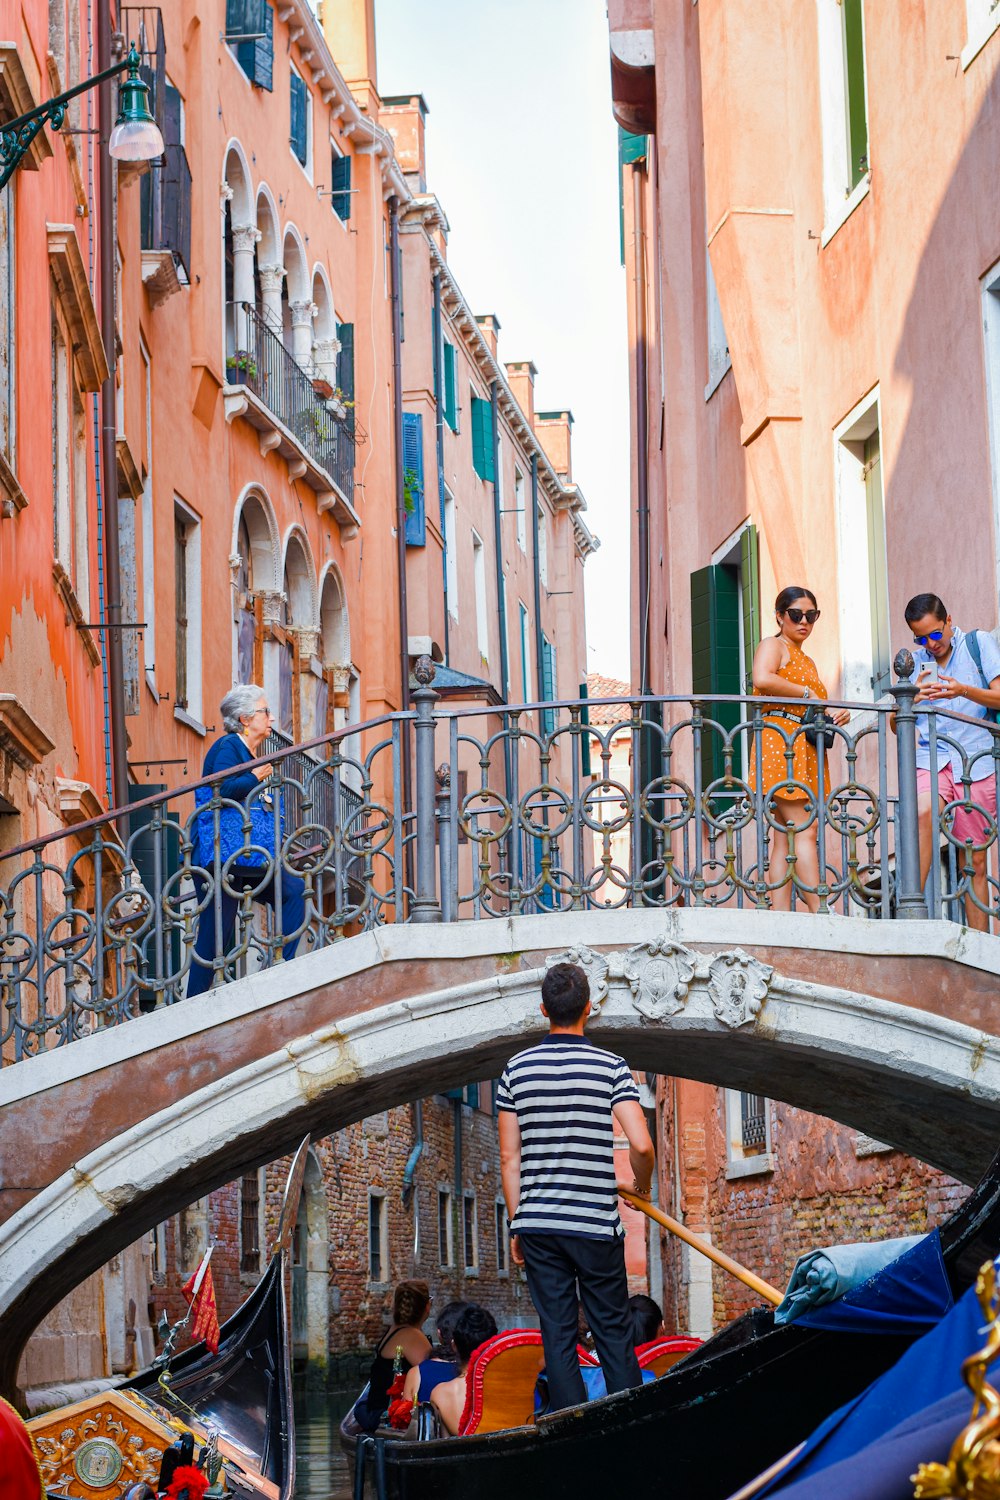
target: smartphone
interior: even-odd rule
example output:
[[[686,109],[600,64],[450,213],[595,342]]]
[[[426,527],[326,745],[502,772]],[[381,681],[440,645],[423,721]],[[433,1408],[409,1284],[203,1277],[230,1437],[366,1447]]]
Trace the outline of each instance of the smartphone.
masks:
[[[935,661],[921,666],[918,676],[920,685],[925,687],[939,682],[939,666]]]

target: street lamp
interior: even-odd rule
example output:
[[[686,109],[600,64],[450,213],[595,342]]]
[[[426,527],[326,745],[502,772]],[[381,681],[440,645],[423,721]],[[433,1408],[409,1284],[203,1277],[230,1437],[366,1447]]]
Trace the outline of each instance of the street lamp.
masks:
[[[148,107],[149,86],[138,76],[142,58],[133,43],[125,59],[12,121],[0,130],[0,191],[4,188],[33,141],[48,122],[57,131],[63,126],[68,101],[127,70],[127,76],[120,88],[118,115],[108,141],[109,154],[115,159],[129,161],[148,161],[162,155],[165,149],[162,136]]]

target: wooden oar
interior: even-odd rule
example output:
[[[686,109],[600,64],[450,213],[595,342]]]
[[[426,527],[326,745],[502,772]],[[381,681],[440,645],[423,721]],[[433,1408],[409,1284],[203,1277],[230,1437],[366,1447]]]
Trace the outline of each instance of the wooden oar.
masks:
[[[646,1200],[625,1189],[619,1188],[619,1195],[634,1208],[642,1212],[693,1248],[741,1281],[749,1288],[776,1306],[783,1300],[783,1293],[689,1230],[679,1222]]]

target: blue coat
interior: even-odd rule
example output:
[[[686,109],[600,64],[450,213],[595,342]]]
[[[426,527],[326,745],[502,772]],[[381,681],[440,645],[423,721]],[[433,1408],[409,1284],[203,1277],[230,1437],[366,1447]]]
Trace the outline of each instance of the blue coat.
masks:
[[[235,773],[210,787],[198,787],[195,792],[196,807],[200,809],[195,818],[195,850],[198,863],[208,871],[214,868],[216,816],[218,820],[218,855],[221,866],[241,849],[246,852],[234,862],[242,869],[261,869],[274,859],[276,823],[279,844],[285,830],[280,795],[269,792],[252,771],[237,769],[255,759],[241,737],[234,732],[221,737],[210,746],[203,767],[203,775],[208,776],[231,767]],[[251,830],[245,831],[245,813],[234,807],[222,806],[217,813],[209,806],[216,789],[223,800],[245,804]],[[275,813],[275,797],[277,801],[277,819]]]

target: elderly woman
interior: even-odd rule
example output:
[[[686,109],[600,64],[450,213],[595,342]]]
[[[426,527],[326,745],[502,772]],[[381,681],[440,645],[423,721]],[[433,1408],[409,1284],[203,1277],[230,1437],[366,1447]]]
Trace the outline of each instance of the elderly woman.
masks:
[[[277,931],[296,934],[282,949],[285,960],[294,957],[304,913],[304,881],[281,868],[280,897],[276,889],[274,852],[281,839],[281,808],[275,809],[273,795],[261,786],[274,771],[270,763],[247,769],[247,763],[257,758],[273,722],[262,688],[244,683],[229,690],[219,705],[226,733],[211,745],[204,762],[203,776],[231,769],[233,773],[211,786],[196,789],[195,800],[200,810],[195,820],[198,862],[213,878],[213,896],[201,913],[188,986],[188,998],[208,990],[216,971],[224,971],[225,959],[232,948],[240,891],[252,890],[254,899],[274,909]],[[224,805],[216,810],[210,803],[216,790]],[[224,804],[228,802],[244,804],[246,812]]]

